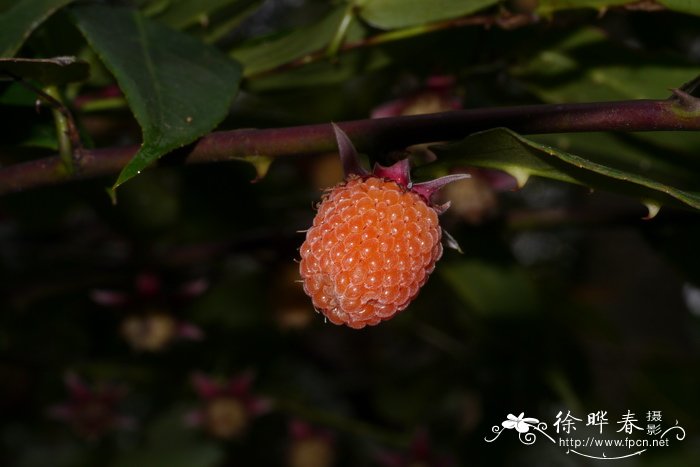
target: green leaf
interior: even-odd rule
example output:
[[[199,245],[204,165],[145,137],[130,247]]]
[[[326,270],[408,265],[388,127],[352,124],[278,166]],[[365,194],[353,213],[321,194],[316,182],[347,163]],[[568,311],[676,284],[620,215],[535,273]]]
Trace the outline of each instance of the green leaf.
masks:
[[[667,184],[691,186],[699,175],[691,170],[693,166],[690,160],[682,158],[674,158],[667,150],[645,144],[643,139],[627,134],[603,133],[576,133],[569,134],[533,135],[527,138],[537,143],[558,148],[596,162],[639,174],[650,178],[654,178]],[[676,139],[694,135],[694,132],[685,132],[681,135],[676,133]],[[698,138],[691,138],[691,141],[698,142]]]
[[[0,0],[0,14],[1,14],[8,10],[16,4],[16,0]]]
[[[0,93],[0,105],[31,107],[36,105],[37,98],[36,93],[19,83],[13,83]]]
[[[490,6],[496,5],[499,0],[365,0],[359,3],[359,11],[362,18],[374,26],[383,29],[392,29],[420,25],[432,22],[454,18],[470,14]]]
[[[497,169],[510,173],[522,184],[531,176],[537,176],[633,195],[646,204],[661,205],[667,204],[680,205],[700,209],[700,194],[697,177],[680,187],[656,178],[654,172],[643,175],[629,167],[622,168],[618,165],[603,164],[529,140],[509,130],[500,128],[475,134],[458,143],[433,147],[434,151],[444,160],[457,161],[462,164]]]
[[[675,58],[661,55],[656,56],[642,55],[616,45],[607,38],[601,30],[586,28],[576,32],[513,68],[511,72],[520,79],[529,90],[545,102],[581,102],[635,99],[662,99],[668,97],[668,89],[679,85],[687,80],[689,76],[696,76],[700,74],[700,67]]]
[[[209,43],[213,43],[223,39],[241,25],[241,23],[257,11],[263,0],[248,0],[246,1],[237,3],[234,8],[230,8],[216,13],[213,17],[208,17],[208,23],[199,22],[202,27],[202,41]]]
[[[700,3],[695,0],[655,0],[660,4],[668,8],[668,9],[680,12],[698,15],[700,15]]]
[[[330,43],[341,24],[346,11],[345,5],[334,10],[320,21],[307,27],[298,28],[286,34],[262,42],[254,45],[243,46],[232,51],[231,55],[243,64],[245,76],[251,76],[274,68],[322,49]],[[346,36],[347,40],[356,40],[364,35],[364,30],[357,21],[353,20],[350,25]]]
[[[10,57],[14,56],[24,42],[37,27],[57,10],[72,2],[74,0],[18,0],[14,6],[3,12],[0,16],[0,57]]]
[[[129,9],[99,5],[74,7],[75,22],[106,66],[115,76],[128,101],[131,108],[143,131],[143,143],[140,150],[121,172],[115,184],[115,188],[128,180],[166,153],[190,143],[211,130],[224,118],[238,89],[241,78],[240,65],[217,50],[186,35],[169,29]]]
[[[26,135],[22,140],[17,142],[16,144],[21,147],[45,149],[55,151],[59,151],[59,146],[56,135],[56,131],[54,125],[44,124],[35,124],[29,128]]]
[[[238,27],[241,23],[257,11],[263,0],[204,0],[199,2],[187,0],[162,0],[162,2],[149,5],[142,9],[145,15],[153,17],[171,27],[182,30],[186,30],[206,43],[214,43],[225,37]]]
[[[161,13],[157,15],[157,19],[174,28],[180,29],[188,27],[200,22],[208,20],[209,15],[223,8],[233,6],[241,10],[245,10],[251,5],[259,3],[259,0],[201,0],[197,1],[185,0],[174,0],[165,7]]]
[[[71,82],[83,81],[89,77],[89,66],[87,62],[79,60],[75,57],[56,57],[48,59],[44,59],[0,58],[0,80],[4,72],[12,76],[33,80],[37,81],[43,85],[59,85]]]
[[[450,285],[459,297],[473,309],[482,314],[519,314],[537,311],[538,307],[537,295],[533,285],[523,270],[512,267],[505,267],[485,262],[474,260],[468,260],[444,265],[440,269],[440,274]]]
[[[348,82],[360,76],[364,76],[386,67],[392,63],[392,57],[379,47],[368,50],[357,50],[343,55],[337,63],[326,61],[319,61],[281,73],[258,77],[250,82],[250,90],[257,92],[263,92],[283,89],[304,88],[318,89],[319,86],[331,85]]]
[[[594,8],[602,11],[608,7],[632,3],[632,0],[540,0],[537,5],[537,12],[544,16],[549,16],[554,12],[560,10],[587,8]]]

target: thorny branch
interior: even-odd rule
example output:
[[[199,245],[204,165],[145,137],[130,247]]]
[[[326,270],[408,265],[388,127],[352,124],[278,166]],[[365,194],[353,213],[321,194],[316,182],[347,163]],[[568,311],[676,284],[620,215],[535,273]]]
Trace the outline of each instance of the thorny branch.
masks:
[[[572,104],[552,104],[461,110],[433,114],[340,122],[338,126],[346,132],[360,152],[379,154],[416,144],[461,139],[473,133],[496,127],[506,127],[523,134],[610,131],[645,131],[700,130],[700,108],[697,104],[698,99],[677,89],[671,98],[666,100],[641,100]],[[179,159],[187,164],[255,158],[267,158],[324,153],[336,150],[336,141],[331,125],[325,123],[293,127],[268,129],[249,129],[215,132],[208,134],[195,143],[178,151]],[[66,171],[59,155],[0,168],[0,194],[8,193],[75,180],[118,173],[137,151],[137,146],[83,150],[73,172]]]

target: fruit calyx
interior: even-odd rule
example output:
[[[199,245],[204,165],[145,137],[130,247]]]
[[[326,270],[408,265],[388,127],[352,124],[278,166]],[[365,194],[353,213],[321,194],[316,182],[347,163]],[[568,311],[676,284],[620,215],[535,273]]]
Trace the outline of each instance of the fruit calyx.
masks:
[[[419,183],[412,183],[410,175],[410,164],[408,158],[402,159],[390,166],[386,167],[376,162],[371,173],[362,167],[357,151],[347,135],[340,127],[333,123],[332,124],[337,142],[344,173],[346,179],[355,176],[365,179],[372,176],[396,182],[402,189],[411,191],[421,196],[427,204],[434,208],[441,214],[449,208],[450,202],[440,205],[435,205],[432,201],[433,195],[446,185],[452,182],[470,177],[470,174],[452,174],[428,181]]]

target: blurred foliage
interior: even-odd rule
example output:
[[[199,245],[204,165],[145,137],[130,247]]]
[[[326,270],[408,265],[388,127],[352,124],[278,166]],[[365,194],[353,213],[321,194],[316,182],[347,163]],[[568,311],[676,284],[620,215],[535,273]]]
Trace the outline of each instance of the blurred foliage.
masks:
[[[394,101],[405,112],[435,111],[435,103],[461,101],[464,108],[663,97],[700,73],[700,10],[692,1],[544,0],[357,0],[138,0],[81,2],[38,0],[0,0],[0,68],[37,86],[59,85],[61,99],[74,113],[85,145],[103,147],[143,143],[139,154],[121,176],[116,206],[104,192],[114,177],[33,190],[0,198],[0,464],[25,467],[102,465],[210,467],[252,465],[328,466],[399,465],[599,465],[541,443],[526,447],[513,438],[484,442],[509,413],[537,417],[551,425],[559,409],[579,414],[607,409],[612,423],[625,411],[662,410],[666,426],[676,420],[688,431],[686,439],[617,463],[624,466],[695,465],[700,459],[700,407],[697,374],[700,358],[700,220],[697,216],[700,138],[697,133],[605,133],[523,136],[498,128],[436,150],[441,164],[425,164],[432,156],[418,149],[412,152],[421,180],[448,171],[469,171],[475,179],[448,193],[485,203],[455,203],[442,222],[464,248],[464,256],[448,251],[416,301],[399,316],[374,328],[355,331],[326,324],[299,287],[295,258],[322,188],[338,177],[333,155],[271,161],[262,154],[227,163],[181,167],[177,150],[213,129],[287,126],[369,117],[379,105]],[[0,167],[53,154],[58,146],[51,113],[36,106],[36,94],[4,75],[0,85]],[[490,27],[459,24],[464,15],[499,19]],[[665,205],[651,222],[641,202]],[[216,390],[197,387],[195,374],[207,374]],[[491,169],[505,170],[527,184],[516,192],[509,176]],[[430,83],[435,76],[450,77],[438,93]],[[134,176],[161,157],[160,167]],[[386,154],[369,154],[369,158],[385,162]]]

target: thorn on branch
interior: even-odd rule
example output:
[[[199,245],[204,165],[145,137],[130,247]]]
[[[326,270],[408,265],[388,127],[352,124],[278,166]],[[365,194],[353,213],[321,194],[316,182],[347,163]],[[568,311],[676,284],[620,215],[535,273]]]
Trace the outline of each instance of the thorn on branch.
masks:
[[[691,95],[696,96],[698,88],[700,88],[700,76],[696,76],[696,77],[680,86],[679,89],[680,90]]]
[[[672,91],[672,95],[670,99],[678,103],[685,111],[692,112],[700,112],[700,98],[696,97],[681,89],[674,88],[670,91]]]

